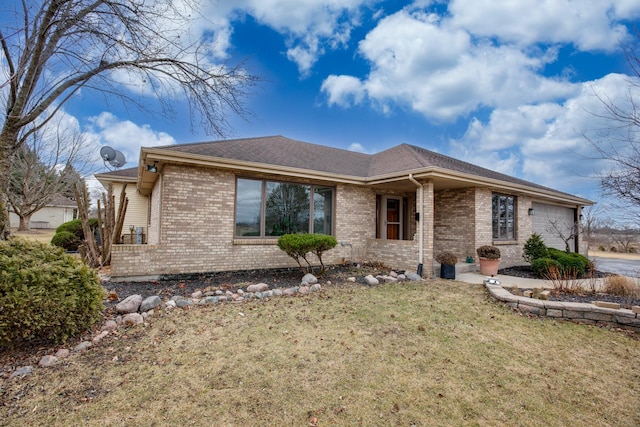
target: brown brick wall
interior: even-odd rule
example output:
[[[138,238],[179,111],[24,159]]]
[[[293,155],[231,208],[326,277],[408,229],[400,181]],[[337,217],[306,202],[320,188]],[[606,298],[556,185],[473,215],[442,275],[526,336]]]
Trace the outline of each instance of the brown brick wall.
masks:
[[[118,245],[113,248],[112,273],[114,277],[154,275],[297,266],[296,262],[277,248],[276,239],[233,239],[236,174],[232,171],[174,165],[166,165],[151,195],[152,204],[149,229],[149,245]],[[422,182],[424,191],[424,201],[421,220],[425,225],[423,263],[423,276],[432,277],[434,254],[445,249],[457,254],[461,262],[468,254],[476,258],[475,250],[479,245],[496,243],[501,248],[504,265],[522,262],[521,249],[532,230],[531,218],[526,215],[532,201],[524,196],[518,196],[518,240],[514,242],[493,242],[491,236],[491,190],[480,188],[434,191],[433,182]],[[335,194],[334,234],[337,240],[349,244],[344,246],[339,245],[325,255],[324,260],[328,265],[350,260],[353,252],[353,261],[369,260],[382,262],[394,268],[415,271],[418,261],[418,233],[413,216],[418,193],[397,193],[409,198],[411,207],[409,219],[411,240],[399,241],[382,241],[375,237],[376,194],[380,194],[375,189],[338,183]],[[260,175],[260,178],[284,179]]]
[[[434,195],[435,199],[434,204],[434,253],[437,254],[444,251],[453,252],[461,263],[468,256],[475,256],[475,223],[473,219],[476,205],[475,192],[474,188],[435,191]]]

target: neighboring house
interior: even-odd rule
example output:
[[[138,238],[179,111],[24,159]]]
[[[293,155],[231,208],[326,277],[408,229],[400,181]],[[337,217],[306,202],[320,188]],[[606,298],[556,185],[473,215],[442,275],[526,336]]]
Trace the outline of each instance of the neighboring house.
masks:
[[[393,268],[415,271],[420,267],[425,277],[433,274],[434,255],[441,251],[452,251],[461,259],[471,256],[476,259],[475,248],[492,243],[501,249],[503,266],[522,263],[522,246],[533,232],[546,233],[546,224],[535,219],[550,216],[563,222],[568,229],[578,225],[582,207],[594,202],[480,167],[418,147],[405,144],[371,155],[297,141],[279,136],[142,148],[136,181],[139,195],[148,199],[147,245],[116,245],[112,253],[112,275],[116,277],[147,276],[296,266],[295,262],[276,246],[277,237],[283,233],[310,232],[332,234],[341,244],[324,255],[329,263],[357,260],[379,261]],[[575,251],[587,253],[579,237],[572,244]],[[563,248],[556,240],[550,239],[548,243]]]
[[[109,184],[113,184],[113,194],[115,202],[116,215],[119,205],[121,192],[123,185],[126,185],[126,196],[128,200],[127,208],[123,225],[122,235],[117,243],[136,244],[140,239],[142,244],[147,242],[147,231],[149,220],[148,211],[149,213],[149,198],[137,192],[138,167],[134,167],[98,174],[94,174],[95,177],[105,189],[104,194],[106,194]],[[100,196],[101,207],[104,207],[104,201]],[[139,239],[137,235],[137,232],[142,233]]]
[[[57,196],[43,208],[33,214],[30,221],[29,227],[32,229],[54,229],[66,222],[71,221],[77,218],[77,206],[76,201],[61,196]],[[21,219],[10,209],[10,226],[18,228]]]

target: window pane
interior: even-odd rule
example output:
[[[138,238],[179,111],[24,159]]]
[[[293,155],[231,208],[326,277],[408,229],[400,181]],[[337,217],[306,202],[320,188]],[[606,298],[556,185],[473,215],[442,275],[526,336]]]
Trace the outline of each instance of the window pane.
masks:
[[[243,179],[237,179],[235,227],[235,236],[260,236],[261,211],[262,181]]]
[[[500,195],[494,194],[492,197],[492,234],[494,239],[511,240],[515,240],[515,196]]]
[[[332,212],[333,192],[331,188],[322,188],[316,187],[314,190],[314,226],[313,233],[332,235]]]
[[[305,233],[309,232],[310,212],[310,186],[306,185],[272,182],[266,182],[265,230],[266,236],[279,236],[285,234],[301,232]]]
[[[499,205],[499,196],[493,194],[492,199],[492,235],[494,239],[498,239],[499,237],[498,217]]]

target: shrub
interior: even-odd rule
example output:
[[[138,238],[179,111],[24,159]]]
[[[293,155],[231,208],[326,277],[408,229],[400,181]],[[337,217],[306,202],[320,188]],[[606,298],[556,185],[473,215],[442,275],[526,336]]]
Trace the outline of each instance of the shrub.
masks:
[[[437,262],[441,264],[442,265],[455,265],[457,262],[457,258],[453,253],[449,252],[443,252],[438,254],[437,254],[435,258]]]
[[[324,252],[336,246],[337,242],[335,238],[328,235],[303,233],[305,234],[285,234],[278,239],[278,247],[294,259],[298,264],[303,272],[312,271],[312,267],[307,258],[309,251],[317,256],[321,265],[321,272],[325,272],[325,267],[322,260],[322,256]],[[307,265],[306,271],[299,259],[303,259]]]
[[[604,292],[610,294],[625,297],[634,297],[640,294],[640,289],[633,279],[623,276],[609,276],[605,278]]]
[[[584,276],[591,267],[590,261],[584,256],[577,253],[567,252],[552,248],[548,248],[549,257],[557,261],[560,265],[560,272],[563,273],[570,269],[574,270],[578,277]]]
[[[532,261],[531,265],[534,273],[537,277],[543,278],[547,278],[550,274],[550,270],[553,268],[560,269],[560,264],[556,260],[549,258],[539,258]]]
[[[476,249],[477,255],[482,258],[491,259],[500,259],[501,254],[499,248],[496,247],[491,245],[485,245]]]
[[[68,231],[61,231],[57,233],[52,237],[51,244],[55,246],[60,247],[68,251],[76,251],[81,243],[82,241],[74,234]]]
[[[527,262],[532,263],[534,260],[547,257],[547,248],[539,234],[533,233],[530,237],[525,243],[523,250],[523,257]]]
[[[56,232],[51,241],[51,244],[55,246],[61,247],[68,251],[77,251],[79,246],[85,240],[84,232],[82,228],[82,224],[80,219],[76,219],[62,224],[56,228]],[[89,227],[94,231],[98,229],[98,222],[97,218],[89,218]],[[75,239],[72,239],[68,234],[74,235]]]
[[[40,243],[30,242],[20,239],[0,242],[0,346],[5,345],[12,346],[20,343],[41,339],[56,342],[61,342],[86,330],[101,318],[103,311],[102,300],[104,296],[104,291],[95,272],[79,260],[65,254],[62,249]]]
[[[610,249],[610,252],[617,252],[617,248],[612,246]]]
[[[600,245],[599,247],[598,245],[598,251],[604,251],[602,252],[606,251],[606,248],[604,246]]]

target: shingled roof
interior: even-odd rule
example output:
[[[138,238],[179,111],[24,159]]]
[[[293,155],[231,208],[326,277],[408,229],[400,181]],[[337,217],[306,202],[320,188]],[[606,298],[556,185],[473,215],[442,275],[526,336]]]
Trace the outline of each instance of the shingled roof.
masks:
[[[299,141],[280,136],[261,137],[194,143],[156,147],[150,150],[176,152],[203,157],[302,169],[312,171],[351,176],[366,179],[374,179],[378,177],[427,170],[447,171],[524,186],[575,198],[575,196],[488,169],[425,149],[414,145],[402,144],[372,155]]]

